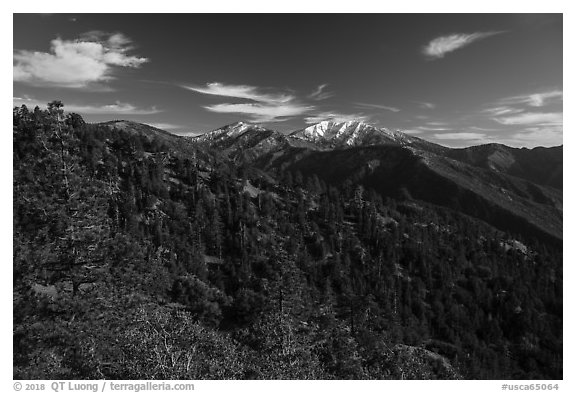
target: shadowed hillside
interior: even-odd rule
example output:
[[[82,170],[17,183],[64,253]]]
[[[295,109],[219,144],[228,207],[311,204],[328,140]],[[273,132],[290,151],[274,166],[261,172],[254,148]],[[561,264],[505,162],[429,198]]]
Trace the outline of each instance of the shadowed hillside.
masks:
[[[46,110],[13,109],[14,175],[14,218],[13,373],[15,379],[542,379],[562,378],[562,247],[511,229],[506,233],[465,213],[469,205],[490,213],[496,206],[509,212],[509,207],[494,195],[475,200],[482,190],[471,185],[477,169],[450,168],[452,161],[425,163],[426,158],[398,146],[379,146],[324,152],[290,148],[289,155],[302,154],[296,161],[284,157],[270,171],[233,161],[226,154],[150,127],[127,122],[86,124],[79,115],[65,115],[57,101]],[[556,202],[554,193],[525,190],[525,184],[504,176],[494,182],[511,182],[528,208],[539,197],[543,206]],[[458,209],[425,201],[424,192],[439,196],[443,187],[452,187],[457,194]],[[471,175],[452,179],[451,170],[459,174],[465,169]]]

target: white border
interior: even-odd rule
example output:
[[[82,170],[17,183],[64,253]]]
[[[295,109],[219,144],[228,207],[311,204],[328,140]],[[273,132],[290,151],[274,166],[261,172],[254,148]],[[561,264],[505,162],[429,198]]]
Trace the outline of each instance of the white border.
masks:
[[[321,13],[329,12],[344,13],[453,13],[457,12],[468,13],[564,13],[564,70],[568,70],[564,80],[564,106],[572,109],[575,65],[573,54],[575,32],[574,1],[550,0],[543,1],[483,0],[479,2],[463,1],[426,0],[377,3],[373,0],[357,0],[337,3],[330,1],[292,0],[280,3],[271,1],[227,0],[199,2],[170,1],[166,0],[145,3],[113,0],[97,0],[89,4],[80,1],[62,0],[57,2],[30,0],[22,2],[6,1],[1,6],[2,54],[13,50],[13,13],[47,12],[52,13],[191,13],[210,12],[251,13],[276,12]],[[3,320],[0,329],[3,347],[0,366],[2,379],[0,389],[5,392],[13,391],[12,372],[11,317],[12,311],[12,192],[8,192],[12,179],[12,151],[11,126],[7,112],[12,106],[12,76],[10,60],[7,55],[2,63],[2,82],[3,86],[2,105],[6,114],[2,117],[4,125],[1,132],[0,177],[1,183],[6,187],[0,201],[2,222],[0,233],[2,256],[2,295],[0,301]],[[311,391],[325,389],[340,391],[361,390],[380,392],[384,389],[394,391],[496,392],[501,390],[502,381],[290,381],[283,382],[274,381],[198,381],[196,391],[227,391],[231,389],[242,391],[298,390]],[[576,391],[574,360],[574,312],[572,308],[576,285],[573,285],[575,257],[571,242],[574,235],[573,224],[576,218],[571,204],[574,200],[574,181],[567,175],[564,180],[565,205],[564,222],[565,253],[564,280],[565,286],[564,305],[564,381],[560,381],[560,391]],[[566,175],[575,168],[573,135],[575,131],[573,110],[564,112],[564,143],[566,150],[564,166]]]

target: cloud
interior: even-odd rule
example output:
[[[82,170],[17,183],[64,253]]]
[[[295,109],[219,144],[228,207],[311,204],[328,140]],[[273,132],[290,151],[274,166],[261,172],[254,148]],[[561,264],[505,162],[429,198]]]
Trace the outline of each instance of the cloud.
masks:
[[[493,128],[488,128],[475,126],[471,126],[467,129],[478,131],[486,131],[490,132],[499,131],[501,130]]]
[[[423,49],[423,54],[430,59],[436,59],[443,58],[446,54],[467,46],[477,41],[502,33],[503,32],[477,32],[470,34],[454,34],[438,37],[429,42]]]
[[[206,87],[199,87],[182,85],[183,88],[200,93],[204,94],[248,100],[253,102],[237,103],[224,103],[206,106],[203,107],[211,112],[222,113],[238,113],[248,116],[251,121],[256,122],[273,122],[284,121],[291,117],[302,115],[311,111],[315,107],[298,103],[296,97],[290,94],[280,93],[269,93],[263,92],[261,88],[245,85],[227,85],[216,82],[206,84]]]
[[[202,106],[206,110],[217,113],[232,113],[241,114],[247,117],[250,122],[274,122],[285,121],[291,118],[306,115],[304,121],[309,124],[316,123],[326,120],[341,122],[354,121],[367,121],[370,117],[363,114],[345,114],[329,111],[319,111],[316,105],[301,99],[295,95],[281,92],[271,92],[258,87],[247,85],[229,85],[218,82],[212,82],[202,86],[179,85],[183,88],[202,94],[245,100],[244,102],[224,103]],[[333,94],[325,91],[327,84],[321,84],[305,98],[309,100],[319,101],[327,98]],[[396,108],[378,105],[372,107],[394,111],[400,111]]]
[[[525,145],[528,144],[533,145],[538,141],[545,145],[550,145],[552,141],[562,141],[563,112],[557,111],[535,112],[533,108],[540,108],[559,103],[563,98],[563,92],[560,90],[552,90],[529,94],[520,95],[508,97],[498,100],[496,106],[485,109],[481,112],[489,115],[493,121],[511,128],[516,127],[522,127],[522,130],[515,130],[516,133],[509,137],[505,142],[509,142],[515,145],[521,144]]]
[[[116,103],[100,105],[88,105],[68,104],[64,103],[64,110],[67,112],[75,112],[81,114],[113,114],[136,115],[146,115],[158,113],[162,111],[154,107],[146,109],[137,107],[129,103],[125,103],[118,101],[114,102]],[[37,106],[41,108],[47,107],[47,103],[28,97],[21,98],[17,97],[13,97],[13,105],[18,106],[25,105],[30,108]]]
[[[304,118],[304,121],[308,124],[315,124],[324,121],[328,120],[336,122],[349,122],[354,121],[363,122],[367,121],[371,118],[363,114],[345,114],[334,112],[320,112]]]
[[[418,103],[422,108],[427,109],[433,109],[437,106],[435,104],[428,102],[420,102]]]
[[[234,98],[248,99],[249,100],[271,104],[279,104],[289,102],[293,100],[294,96],[286,94],[268,94],[261,92],[259,88],[246,85],[226,85],[216,82],[208,83],[205,87],[182,85],[183,88],[203,94],[213,95]]]
[[[441,133],[433,134],[433,138],[440,140],[480,140],[485,139],[487,135],[483,133],[461,132],[457,132],[453,133]]]
[[[327,84],[323,84],[318,86],[316,90],[309,95],[308,98],[318,101],[326,99],[332,97],[334,94],[330,92],[323,92],[323,90],[329,85]]]
[[[314,107],[290,103],[278,105],[273,105],[262,103],[246,103],[236,104],[225,103],[209,106],[205,106],[204,108],[212,112],[223,113],[238,113],[246,115],[250,117],[251,121],[258,122],[275,122],[288,120],[288,118],[301,115],[311,111]]]
[[[433,127],[427,126],[421,126],[415,128],[424,131],[448,131],[453,129],[451,128],[445,127],[431,126]]]
[[[88,105],[65,105],[65,110],[82,114],[110,114],[143,115],[154,114],[162,112],[154,107],[147,109],[139,108],[129,103],[124,103],[117,101],[115,103],[98,106]]]
[[[171,130],[183,128],[181,125],[178,125],[170,123],[144,123],[146,124],[152,127],[153,127],[164,130]]]
[[[449,146],[455,148],[478,145],[495,142],[501,142],[500,140],[489,137],[486,133],[470,132],[451,132],[449,133],[437,133],[430,135],[430,138],[441,144],[445,146]]]
[[[493,119],[501,124],[508,125],[563,125],[563,115],[561,112],[549,113],[524,112],[515,115],[504,117],[497,117]]]
[[[112,34],[97,32],[101,34],[90,34],[73,41],[59,38],[52,40],[49,53],[23,50],[19,50],[14,53],[13,80],[37,86],[54,86],[72,88],[83,88],[90,84],[108,81],[115,78],[111,75],[115,68],[121,67],[128,68],[137,68],[148,61],[147,58],[128,55],[131,41],[121,33]]]
[[[488,108],[481,112],[486,113],[494,116],[509,115],[515,114],[523,112],[523,110],[522,109],[514,108],[507,106],[500,106],[496,107]]]
[[[408,129],[402,130],[402,132],[409,134],[420,134],[432,132],[445,131],[449,131],[454,129],[450,127],[449,128],[447,123],[441,122],[430,122],[423,126],[418,126]]]
[[[505,98],[500,101],[505,104],[516,105],[527,105],[533,107],[542,107],[554,102],[557,102],[563,100],[563,91],[559,90],[553,90],[549,91],[531,94],[521,95]]]
[[[423,130],[417,128],[415,129],[403,129],[402,132],[406,134],[422,134],[423,132]]]
[[[37,106],[42,109],[42,108],[46,108],[48,105],[48,101],[42,101],[32,98],[27,95],[24,95],[24,97],[13,97],[13,106],[15,106],[19,107],[23,105],[27,106],[30,110],[31,109]]]
[[[545,126],[543,127],[530,127],[520,132],[513,134],[510,138],[510,143],[519,145],[532,147],[539,146],[557,146],[563,144],[563,133],[562,126]]]
[[[363,103],[360,102],[355,104],[358,105],[358,106],[366,108],[372,108],[381,109],[393,112],[398,112],[401,110],[400,109],[395,107],[382,105],[375,104]]]
[[[562,126],[536,126],[534,127],[523,128],[522,130],[502,135],[495,141],[501,143],[511,146],[518,147],[526,147],[531,148],[539,146],[557,146],[563,144],[563,133]]]

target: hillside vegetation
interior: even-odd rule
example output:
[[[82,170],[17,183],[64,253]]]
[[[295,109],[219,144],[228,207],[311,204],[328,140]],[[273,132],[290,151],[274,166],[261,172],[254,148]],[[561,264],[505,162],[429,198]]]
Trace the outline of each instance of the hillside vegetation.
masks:
[[[315,175],[303,176],[300,171],[278,170],[273,176],[249,165],[238,166],[219,153],[150,127],[131,127],[125,123],[86,124],[78,114],[64,115],[60,102],[52,102],[47,110],[15,108],[13,113],[14,285],[14,379],[29,379],[549,379],[562,379],[562,249],[556,243],[504,232],[460,212],[407,197],[388,198],[351,180],[332,184]]]

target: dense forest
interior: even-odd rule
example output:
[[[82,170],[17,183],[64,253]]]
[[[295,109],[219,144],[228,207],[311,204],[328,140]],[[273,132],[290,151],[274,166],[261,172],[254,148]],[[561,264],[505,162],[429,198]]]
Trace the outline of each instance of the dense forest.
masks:
[[[459,212],[406,197],[391,199],[351,182],[336,186],[321,178],[288,171],[272,175],[249,166],[237,166],[217,153],[180,137],[160,132],[143,132],[84,122],[78,114],[65,114],[61,102],[54,101],[45,109],[20,107],[13,110],[13,310],[14,379],[562,379],[562,250],[557,244],[502,231]]]

